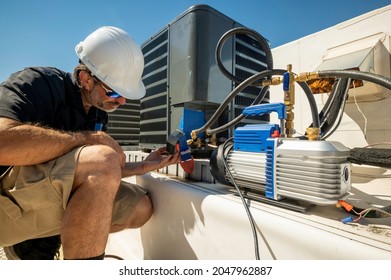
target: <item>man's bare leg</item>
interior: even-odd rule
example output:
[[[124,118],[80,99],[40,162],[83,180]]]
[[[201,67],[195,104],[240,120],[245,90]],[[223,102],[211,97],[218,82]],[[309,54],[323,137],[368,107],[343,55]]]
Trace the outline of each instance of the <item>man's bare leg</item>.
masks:
[[[112,212],[114,199],[120,183],[121,175],[120,161],[117,153],[108,146],[97,145],[95,146],[88,146],[82,149],[76,168],[75,179],[71,196],[68,205],[65,210],[61,235],[64,257],[66,259],[84,259],[98,256],[103,254],[106,246],[111,224]]]

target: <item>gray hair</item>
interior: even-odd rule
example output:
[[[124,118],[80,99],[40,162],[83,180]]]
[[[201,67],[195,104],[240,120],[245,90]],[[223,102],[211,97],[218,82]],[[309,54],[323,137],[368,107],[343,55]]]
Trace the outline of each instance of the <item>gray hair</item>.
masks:
[[[79,79],[79,74],[81,71],[85,71],[91,74],[91,72],[87,67],[87,66],[80,61],[79,65],[77,65],[74,69],[73,76],[75,80],[78,87],[81,88],[82,86]]]

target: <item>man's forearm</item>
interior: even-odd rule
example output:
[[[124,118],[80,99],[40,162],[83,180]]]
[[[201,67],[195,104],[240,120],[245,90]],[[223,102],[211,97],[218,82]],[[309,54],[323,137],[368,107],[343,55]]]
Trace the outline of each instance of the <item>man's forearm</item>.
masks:
[[[156,166],[154,165],[156,164],[145,161],[142,161],[138,162],[127,162],[122,170],[122,177],[128,177],[138,175],[142,175],[148,172],[154,170],[147,167],[150,165]]]
[[[82,146],[88,142],[88,134],[84,133],[65,132],[30,124],[22,124],[4,129],[0,132],[0,165],[29,165],[41,163],[53,159],[62,155],[79,146]]]

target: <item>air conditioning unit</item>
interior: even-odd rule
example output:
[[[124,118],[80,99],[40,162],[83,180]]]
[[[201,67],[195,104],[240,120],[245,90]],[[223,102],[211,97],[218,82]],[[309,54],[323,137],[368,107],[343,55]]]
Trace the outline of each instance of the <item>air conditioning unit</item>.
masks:
[[[221,73],[215,61],[215,52],[217,44],[222,35],[233,28],[242,26],[234,20],[206,5],[197,5],[191,7],[141,45],[145,60],[145,66],[142,79],[146,87],[146,94],[140,103],[140,147],[150,149],[165,144],[169,135],[181,126],[189,138],[191,130],[201,127],[206,122],[236,85]],[[256,40],[245,34],[239,34],[230,38],[224,46],[221,56],[224,66],[239,79],[244,79],[267,68],[267,59],[264,51]],[[262,88],[253,86],[247,88],[236,97],[233,102],[220,118],[216,126],[227,122],[240,114],[243,108],[249,107]],[[223,133],[222,137],[229,137],[229,131]],[[267,115],[262,117],[265,122],[269,120]],[[269,102],[268,95],[262,102]],[[247,122],[252,122],[251,118]]]

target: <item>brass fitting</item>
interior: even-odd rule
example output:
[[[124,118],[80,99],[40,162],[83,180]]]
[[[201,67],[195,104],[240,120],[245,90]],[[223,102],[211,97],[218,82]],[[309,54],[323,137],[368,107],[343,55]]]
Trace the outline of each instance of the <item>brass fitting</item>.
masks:
[[[202,142],[200,138],[197,138],[197,139],[193,141],[193,146],[194,144],[196,148],[200,149],[202,145]]]
[[[216,146],[217,144],[217,139],[216,134],[212,134],[211,138],[210,139],[210,144]]]
[[[288,138],[292,138],[295,132],[294,127],[294,114],[293,110],[288,110],[287,113],[287,115],[285,127],[286,137]]]
[[[307,133],[306,138],[307,136],[308,140],[315,141],[319,139],[320,128],[319,130],[319,128],[309,127],[306,130],[306,135]]]
[[[305,73],[300,73],[293,79],[298,82],[303,82],[311,80],[318,79],[319,77],[318,72],[303,72]]]
[[[286,107],[287,112],[286,125],[286,135],[288,138],[292,138],[294,133],[294,114],[293,109],[294,111],[295,97],[295,83],[294,76],[292,72],[292,65],[288,63],[287,68],[288,75],[289,81],[288,88],[284,88],[284,103]]]
[[[190,139],[186,140],[187,145],[189,146],[193,145],[198,148],[201,148],[202,143],[200,138],[195,138],[197,139]]]
[[[195,130],[194,129],[191,133],[191,137],[194,141],[195,140],[197,139],[197,135]]]
[[[262,84],[262,86],[277,85],[281,84],[283,81],[282,77],[273,77],[272,79],[263,81]]]

